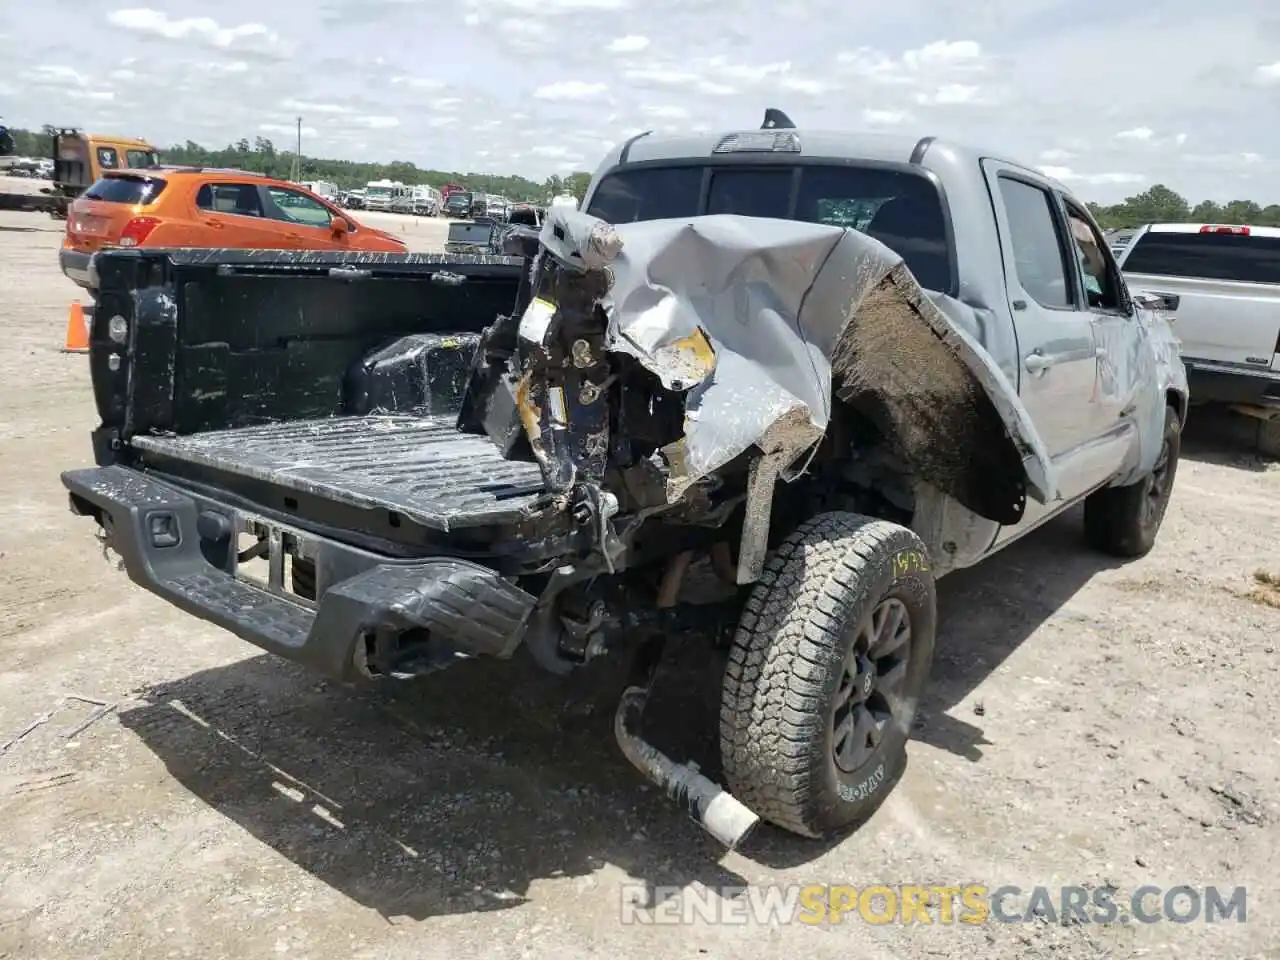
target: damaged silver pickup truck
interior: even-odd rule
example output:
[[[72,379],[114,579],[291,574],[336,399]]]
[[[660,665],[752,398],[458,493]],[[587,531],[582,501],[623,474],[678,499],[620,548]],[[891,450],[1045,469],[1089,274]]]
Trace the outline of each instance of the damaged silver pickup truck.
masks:
[[[936,578],[976,563],[1082,500],[1087,543],[1117,556],[1138,557],[1151,549],[1170,497],[1188,398],[1184,368],[1163,315],[1130,297],[1104,239],[1082,202],[1032,169],[947,142],[800,131],[775,110],[762,128],[704,138],[639,137],[615,149],[600,166],[579,210],[554,208],[541,228],[509,227],[502,257],[185,250],[112,251],[95,259],[101,292],[91,335],[91,372],[101,424],[93,436],[97,467],[63,474],[74,512],[94,518],[135,583],[267,650],[352,685],[414,678],[475,657],[509,658],[522,646],[545,669],[565,672],[603,655],[632,658],[635,679],[622,696],[614,725],[624,754],[722,842],[733,847],[762,819],[804,836],[831,835],[867,818],[894,787],[934,651]],[[654,666],[667,636],[723,638],[728,648],[719,721],[726,789],[646,743],[639,727]],[[713,597],[687,589],[694,565],[721,584]]]

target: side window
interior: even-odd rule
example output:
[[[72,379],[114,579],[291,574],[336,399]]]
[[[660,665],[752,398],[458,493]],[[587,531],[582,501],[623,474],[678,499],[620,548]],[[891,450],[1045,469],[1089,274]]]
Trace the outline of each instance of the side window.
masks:
[[[267,187],[267,193],[270,199],[272,208],[269,213],[272,219],[318,228],[328,228],[333,218],[333,213],[326,207],[313,199],[295,191],[277,187]]]
[[[197,207],[210,212],[242,216],[263,217],[261,201],[257,187],[251,184],[225,183],[203,184],[197,194],[196,203]]]
[[[1014,258],[1017,277],[1024,290],[1043,307],[1062,309],[1071,307],[1075,300],[1062,242],[1057,225],[1051,196],[1046,190],[1022,181],[1002,176],[998,180],[1002,200],[1006,209],[1011,235],[1009,240]]]
[[[115,169],[119,167],[119,154],[115,148],[107,147],[98,147],[97,152],[98,164],[103,169]]]
[[[1088,217],[1071,200],[1064,198],[1075,253],[1080,264],[1089,307],[1105,310],[1121,310],[1122,306],[1119,283],[1112,261],[1106,253],[1107,244],[1092,225]]]
[[[125,152],[128,168],[143,168],[157,165],[157,160],[156,155],[150,152],[141,150],[129,150]]]

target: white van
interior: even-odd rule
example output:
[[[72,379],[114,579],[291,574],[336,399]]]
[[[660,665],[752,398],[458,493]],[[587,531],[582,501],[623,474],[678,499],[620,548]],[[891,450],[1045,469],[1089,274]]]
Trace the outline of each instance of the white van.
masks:
[[[411,211],[414,215],[435,217],[439,213],[442,202],[440,192],[431,186],[423,185],[413,186],[411,193]]]
[[[301,181],[300,185],[321,197],[334,203],[341,192],[336,184],[331,182],[320,180],[316,181]]]
[[[409,212],[411,189],[401,182],[384,179],[367,182],[365,189],[365,209],[376,211]]]

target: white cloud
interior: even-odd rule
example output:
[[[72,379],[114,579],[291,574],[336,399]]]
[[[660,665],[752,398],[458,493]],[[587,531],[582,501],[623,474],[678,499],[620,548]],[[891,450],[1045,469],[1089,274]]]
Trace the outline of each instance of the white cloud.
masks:
[[[1280,60],[1272,63],[1258,66],[1254,73],[1255,80],[1259,83],[1265,85],[1271,85],[1280,84]]]
[[[875,125],[887,125],[892,126],[904,124],[913,120],[912,116],[904,111],[869,109],[865,109],[861,115],[864,123]]]
[[[347,122],[357,126],[373,130],[384,130],[399,127],[401,122],[398,117],[383,115],[352,116]]]
[[[951,41],[943,41],[930,43],[919,49],[905,51],[902,61],[909,67],[915,69],[927,68],[939,65],[947,66],[973,63],[981,58],[982,52],[979,44],[971,40]]]
[[[287,99],[281,103],[281,107],[286,110],[306,114],[348,115],[355,112],[353,108],[339,104],[305,101],[294,99]]]
[[[626,0],[467,0],[467,5],[473,8],[482,18],[486,13],[504,10],[543,16],[556,16],[568,14],[599,11],[615,11],[626,7]]]
[[[534,98],[548,100],[562,100],[573,101],[595,99],[606,93],[608,88],[604,83],[571,80],[541,86],[534,91]]]
[[[630,68],[623,71],[623,78],[631,84],[643,87],[685,87],[691,91],[714,97],[732,96],[740,91],[741,86],[707,78],[700,74],[671,66]]]
[[[558,159],[566,158],[574,154],[566,147],[559,145],[544,145],[531,148],[530,152],[537,156]]]
[[[62,82],[74,84],[80,86],[87,84],[88,78],[83,74],[70,67],[62,65],[39,65],[32,72],[35,78],[41,81]]]
[[[106,18],[109,23],[122,29],[170,40],[201,43],[220,49],[233,49],[269,53],[280,52],[282,45],[280,36],[262,23],[247,23],[225,28],[208,17],[173,19],[163,12],[148,8],[130,8],[112,11]]]
[[[249,68],[248,63],[244,61],[216,61],[197,64],[198,69],[207,73],[228,75],[248,73]]]
[[[391,78],[390,83],[396,86],[400,86],[419,91],[440,90],[446,85],[438,80],[407,75],[399,75]]]
[[[1059,148],[1046,149],[1040,153],[1040,159],[1053,163],[1059,163],[1071,160],[1077,155],[1069,150]]]
[[[975,103],[979,98],[980,88],[974,85],[958,84],[953,83],[942,85],[931,93],[923,93],[917,94],[916,99],[918,103],[929,105],[957,105]]]
[[[271,133],[293,137],[297,135],[298,129],[296,125],[291,125],[272,123],[263,123],[258,125],[257,129],[261,132],[266,133]],[[317,137],[317,132],[316,128],[304,125],[301,132],[304,137]],[[307,151],[303,149],[302,153],[305,155]]]
[[[644,36],[632,34],[616,38],[607,45],[606,52],[616,54],[636,53],[647,49],[650,45],[649,39]]]
[[[1041,166],[1040,170],[1046,176],[1067,183],[1076,182],[1093,185],[1129,185],[1143,183],[1147,178],[1142,174],[1122,172],[1112,172],[1093,174],[1080,173],[1067,166]]]
[[[809,77],[789,75],[781,77],[778,85],[783,89],[807,95],[816,96],[826,93],[834,89],[832,84]]]
[[[642,112],[651,117],[666,119],[685,119],[690,116],[689,111],[684,107],[669,105],[651,105],[642,108]]]
[[[639,84],[648,84],[665,86],[686,85],[696,84],[700,78],[695,74],[660,68],[633,68],[624,70],[623,75],[626,80]]]
[[[1121,131],[1115,135],[1116,139],[1123,140],[1129,140],[1139,142],[1150,142],[1155,135],[1154,131],[1150,128],[1144,126]]]
[[[1265,162],[1265,158],[1259,153],[1252,151],[1244,151],[1236,153],[1190,153],[1182,155],[1179,159],[1188,164],[1218,168],[1227,168],[1252,167]]]

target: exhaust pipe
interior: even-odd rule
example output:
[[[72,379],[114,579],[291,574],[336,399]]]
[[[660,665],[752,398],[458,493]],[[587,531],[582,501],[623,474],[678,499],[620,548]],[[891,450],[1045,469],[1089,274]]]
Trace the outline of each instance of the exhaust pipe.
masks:
[[[674,762],[642,738],[638,732],[648,690],[643,687],[631,686],[623,693],[615,717],[615,736],[624,756],[646,777],[664,790],[668,797],[684,807],[693,820],[730,850],[742,843],[759,822],[759,817],[729,793],[700,773],[693,764]]]

